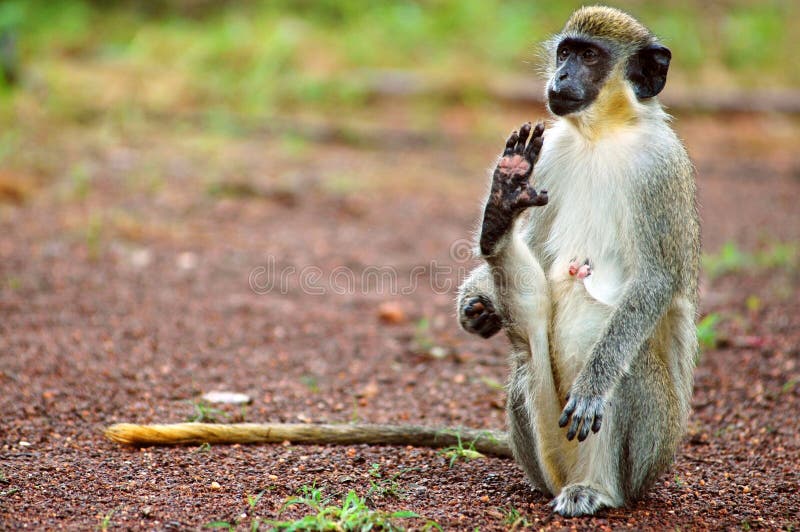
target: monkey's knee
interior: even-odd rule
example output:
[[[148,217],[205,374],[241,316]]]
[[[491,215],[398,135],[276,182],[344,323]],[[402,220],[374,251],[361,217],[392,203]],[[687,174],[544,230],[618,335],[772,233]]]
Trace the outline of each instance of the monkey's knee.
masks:
[[[464,330],[473,334],[476,334],[484,338],[488,338],[494,335],[502,329],[502,321],[494,306],[493,302],[486,295],[478,295],[467,297],[460,301],[459,310],[459,322]]]

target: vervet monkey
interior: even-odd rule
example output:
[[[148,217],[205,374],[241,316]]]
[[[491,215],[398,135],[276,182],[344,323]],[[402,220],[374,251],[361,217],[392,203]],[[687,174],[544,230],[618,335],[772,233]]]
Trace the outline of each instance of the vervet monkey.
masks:
[[[685,430],[693,385],[692,371],[697,348],[695,321],[699,264],[699,234],[693,167],[656,96],[665,85],[671,54],[648,29],[626,13],[607,7],[586,7],[574,12],[561,33],[548,43],[547,102],[555,120],[549,127],[524,125],[510,136],[493,176],[480,233],[480,253],[485,261],[461,286],[458,301],[461,326],[486,338],[504,327],[510,340],[512,365],[507,409],[511,450],[535,487],[553,497],[554,511],[569,516],[592,514],[602,507],[618,507],[639,499],[669,465]]]
[[[508,445],[504,434],[461,431],[463,441],[477,441],[476,449],[503,456],[512,453],[536,488],[554,496],[554,511],[569,516],[592,514],[603,506],[618,507],[639,498],[670,463],[686,426],[692,388],[692,370],[697,344],[694,322],[697,297],[699,234],[692,166],[656,96],[664,86],[671,55],[644,26],[625,13],[601,6],[576,10],[561,33],[548,43],[548,107],[557,119],[550,127],[524,125],[510,136],[494,173],[478,242],[485,264],[474,270],[458,292],[459,321],[466,330],[488,338],[504,328],[511,342],[511,374],[507,409],[509,422]],[[115,425],[106,434],[117,442],[142,445],[207,442],[223,443],[291,440],[298,443],[364,443],[450,445],[456,438],[451,431],[413,427],[330,425],[187,424],[159,426]]]

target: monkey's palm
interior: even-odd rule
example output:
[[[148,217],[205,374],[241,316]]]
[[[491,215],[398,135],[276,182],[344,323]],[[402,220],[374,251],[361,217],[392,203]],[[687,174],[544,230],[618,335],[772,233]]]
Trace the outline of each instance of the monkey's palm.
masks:
[[[494,171],[491,190],[485,209],[480,241],[481,250],[484,255],[490,255],[498,242],[510,229],[517,216],[528,207],[546,205],[548,201],[547,191],[543,190],[537,192],[529,182],[535,162],[542,147],[544,127],[542,123],[538,123],[532,132],[530,123],[525,123],[518,132],[514,131],[508,139],[503,155]]]

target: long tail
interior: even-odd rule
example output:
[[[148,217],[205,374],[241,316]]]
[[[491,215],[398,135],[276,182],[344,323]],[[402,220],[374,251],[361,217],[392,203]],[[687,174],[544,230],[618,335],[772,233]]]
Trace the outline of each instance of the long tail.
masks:
[[[159,425],[140,425],[123,423],[110,426],[105,432],[106,437],[118,443],[137,446],[149,446],[210,443],[219,444],[244,443],[280,443],[286,441],[299,444],[341,444],[411,445],[425,447],[446,447],[461,444],[482,453],[498,456],[512,457],[505,432],[469,429],[439,429],[426,427],[364,424],[354,425],[282,424],[256,424],[250,423],[228,424],[186,423]]]

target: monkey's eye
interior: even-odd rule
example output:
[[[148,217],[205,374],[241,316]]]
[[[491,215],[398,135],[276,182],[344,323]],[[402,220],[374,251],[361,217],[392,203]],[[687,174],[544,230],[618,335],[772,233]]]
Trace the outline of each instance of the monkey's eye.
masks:
[[[598,53],[592,48],[588,48],[583,51],[582,55],[584,62],[590,64],[595,63],[598,59]]]
[[[561,48],[557,53],[557,57],[559,61],[563,61],[565,60],[569,57],[570,53],[569,49],[565,48]]]

